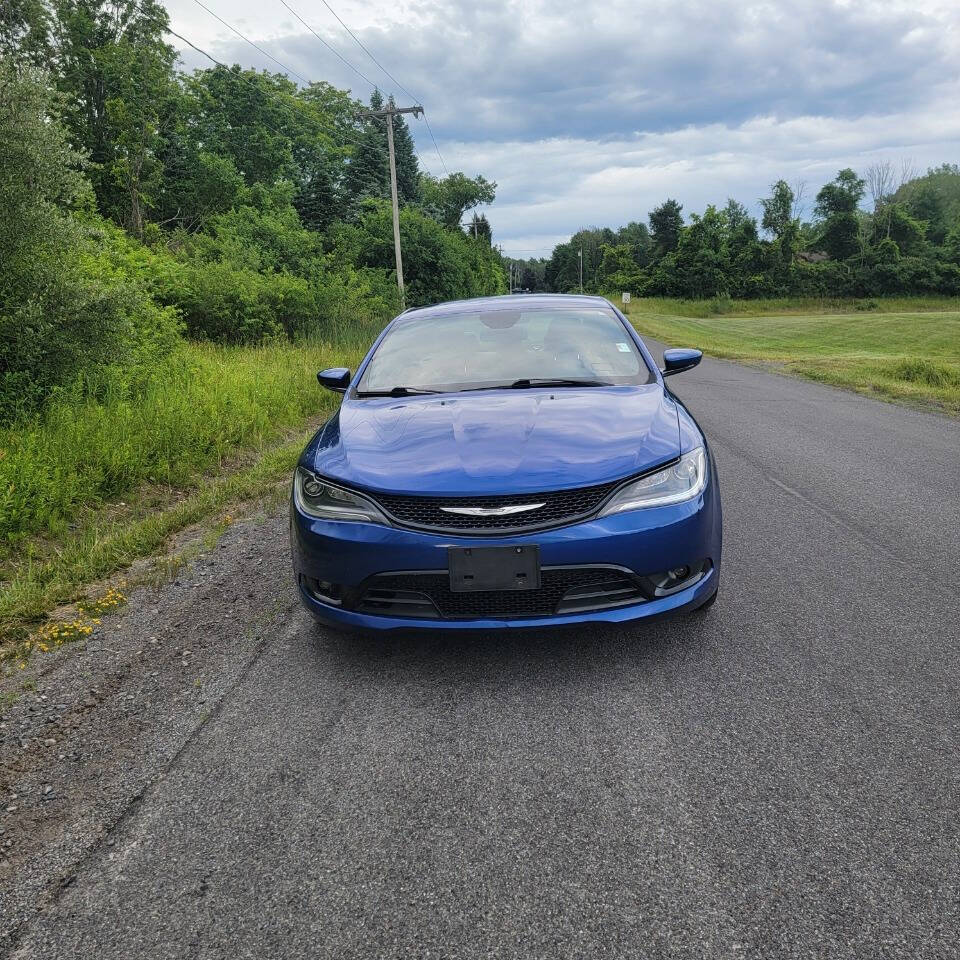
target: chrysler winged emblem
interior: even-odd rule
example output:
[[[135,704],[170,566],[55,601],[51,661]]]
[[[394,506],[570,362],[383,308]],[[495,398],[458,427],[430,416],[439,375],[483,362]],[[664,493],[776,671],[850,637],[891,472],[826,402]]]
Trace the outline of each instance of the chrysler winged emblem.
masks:
[[[491,516],[496,517],[526,512],[544,507],[545,503],[538,503],[510,505],[495,507],[439,507],[442,512],[467,516],[486,517]]]

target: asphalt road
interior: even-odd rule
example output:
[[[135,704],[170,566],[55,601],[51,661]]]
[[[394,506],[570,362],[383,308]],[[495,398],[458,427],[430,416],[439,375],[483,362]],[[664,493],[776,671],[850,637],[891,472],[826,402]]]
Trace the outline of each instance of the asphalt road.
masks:
[[[220,548],[158,597],[134,608],[142,636],[187,637],[195,650],[170,662],[207,656],[207,702],[168,699],[119,733],[129,749],[113,766],[94,731],[84,741],[102,776],[135,785],[113,797],[103,833],[85,828],[65,803],[64,829],[26,852],[22,877],[58,856],[67,865],[69,833],[76,862],[17,925],[8,947],[18,957],[615,958],[642,957],[955,957],[960,955],[960,627],[957,575],[960,558],[960,422],[717,360],[672,381],[714,445],[725,503],[725,556],[720,600],[709,613],[625,630],[452,639],[352,640],[319,630],[296,605],[288,578],[283,515],[231,531]],[[137,634],[120,625],[115,650]],[[270,594],[280,602],[263,620]]]

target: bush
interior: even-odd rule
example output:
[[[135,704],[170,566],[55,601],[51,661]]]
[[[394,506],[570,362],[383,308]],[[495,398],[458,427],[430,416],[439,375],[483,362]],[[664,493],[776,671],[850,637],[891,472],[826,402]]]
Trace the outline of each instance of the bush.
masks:
[[[0,285],[0,422],[9,423],[46,403],[52,396],[107,364],[130,375],[169,352],[178,339],[176,313],[154,304],[144,286],[130,274],[135,247],[120,230],[92,214],[74,214],[70,207],[87,205],[90,191],[79,170],[83,158],[69,148],[56,112],[58,104],[43,73],[30,70],[16,71],[6,65],[0,67]]]
[[[732,308],[732,301],[729,294],[720,294],[709,301],[709,312],[713,315],[724,315],[730,313]]]
[[[149,287],[159,302],[176,309],[183,319],[188,337],[228,344],[258,344],[284,338],[335,337],[368,317],[385,320],[397,310],[396,284],[384,269],[354,268],[347,258],[323,251],[321,236],[301,226],[297,213],[290,205],[289,190],[284,184],[270,189],[258,187],[248,192],[243,206],[212,219],[208,232],[192,235],[180,230],[171,239],[169,246],[158,243],[144,254],[143,270]]]
[[[472,239],[459,230],[450,230],[413,207],[405,207],[400,214],[401,237],[404,251],[404,275],[408,305],[419,305],[506,292],[506,279],[500,257],[483,238]],[[370,201],[356,224],[339,224],[330,231],[336,260],[391,274],[394,268],[394,252],[390,206],[378,201]]]

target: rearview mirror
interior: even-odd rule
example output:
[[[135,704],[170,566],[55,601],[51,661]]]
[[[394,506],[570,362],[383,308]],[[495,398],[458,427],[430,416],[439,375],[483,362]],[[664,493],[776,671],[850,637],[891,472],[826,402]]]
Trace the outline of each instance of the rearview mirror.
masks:
[[[351,375],[351,371],[347,368],[340,367],[338,368],[331,368],[318,372],[317,379],[321,386],[334,392],[341,393],[345,392],[350,383]]]
[[[661,372],[664,377],[670,376],[692,368],[699,364],[702,358],[702,352],[696,349],[688,348],[672,348],[664,351],[664,366]]]

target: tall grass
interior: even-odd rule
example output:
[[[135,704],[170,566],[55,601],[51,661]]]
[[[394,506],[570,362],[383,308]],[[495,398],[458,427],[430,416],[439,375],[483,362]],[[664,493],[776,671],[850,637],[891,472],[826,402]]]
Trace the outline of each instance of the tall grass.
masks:
[[[44,414],[0,432],[0,543],[36,533],[59,534],[82,507],[120,496],[144,481],[173,485],[188,485],[202,473],[214,469],[230,454],[241,449],[263,449],[287,429],[303,426],[307,418],[333,406],[334,398],[320,389],[314,376],[321,367],[357,362],[362,348],[334,348],[324,343],[279,344],[256,348],[224,347],[186,343],[141,382],[134,384],[106,370],[53,400]]]
[[[133,562],[162,548],[172,534],[191,524],[208,521],[234,502],[257,498],[277,487],[284,489],[300,451],[309,436],[309,430],[264,452],[254,463],[209,479],[177,498],[159,496],[117,516],[111,511],[90,511],[53,545],[55,549],[21,553],[8,570],[0,572],[0,662],[22,648],[18,646],[52,608],[84,595],[85,585],[125,568]]]
[[[784,371],[866,393],[938,407],[953,413],[960,413],[960,304],[931,298],[901,298],[879,301],[878,310],[858,310],[855,302],[832,303],[829,309],[810,310],[807,302],[787,302],[780,307],[773,301],[730,301],[711,313],[710,302],[636,300],[627,307],[627,315],[640,333],[669,344],[697,347],[714,356],[747,362],[776,363]]]
[[[960,310],[960,298],[943,296],[856,298],[806,298],[737,300],[724,296],[708,299],[634,298],[627,311],[670,316],[701,318],[723,315],[759,317],[769,315],[785,316],[790,315],[839,315],[855,313],[898,313]],[[608,296],[615,303],[621,302],[618,293]]]

